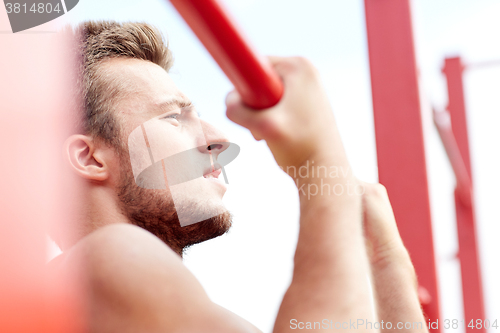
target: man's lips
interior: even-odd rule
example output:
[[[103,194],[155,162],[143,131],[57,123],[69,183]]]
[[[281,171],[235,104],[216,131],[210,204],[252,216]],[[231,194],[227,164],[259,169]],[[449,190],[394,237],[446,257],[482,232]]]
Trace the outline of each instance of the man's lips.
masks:
[[[207,173],[202,176],[205,178],[218,178],[221,173],[221,169],[219,169],[221,168],[217,169],[211,172]]]
[[[220,167],[220,166],[217,167],[219,168],[215,170],[207,173],[203,176],[206,179],[210,182],[217,183],[217,185],[224,189],[224,192],[227,188],[227,186],[224,181],[218,178],[222,171]]]

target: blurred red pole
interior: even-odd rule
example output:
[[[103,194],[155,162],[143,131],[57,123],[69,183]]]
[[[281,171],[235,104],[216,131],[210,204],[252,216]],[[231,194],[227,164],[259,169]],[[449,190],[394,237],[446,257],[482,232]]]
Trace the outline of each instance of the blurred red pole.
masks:
[[[82,332],[84,314],[80,305],[82,299],[74,279],[50,274],[46,267],[47,255],[47,233],[51,225],[61,228],[72,220],[67,198],[62,196],[62,140],[68,129],[63,116],[64,112],[70,112],[65,101],[70,97],[65,88],[70,88],[67,69],[61,50],[56,49],[53,41],[54,33],[37,33],[32,31],[20,34],[0,34],[2,49],[0,53],[0,117],[0,149],[2,161],[0,165],[1,186],[0,193],[0,333],[69,333]],[[0,12],[0,22],[8,22],[5,12]],[[0,24],[0,29],[11,29],[4,25]]]
[[[259,55],[245,38],[229,14],[218,0],[169,0],[174,6],[203,44],[233,84],[242,97],[243,102],[249,106],[256,109],[268,108],[278,103],[283,93],[283,85],[279,77],[267,60]]]
[[[429,303],[422,305],[426,316],[433,322],[440,319],[440,306],[432,229],[422,126],[417,71],[409,0],[365,0],[365,6],[374,116],[379,175],[379,180],[387,188],[401,235],[413,261],[419,280],[419,284],[427,290],[430,296]]]
[[[464,304],[464,316],[467,332],[486,332],[483,324],[480,329],[475,326],[477,319],[486,320],[485,314],[482,283],[481,272],[477,242],[473,195],[473,190],[469,191],[469,199],[470,205],[465,204],[460,198],[460,188],[455,189],[455,200],[459,249],[459,257],[461,269],[463,298]],[[471,190],[473,187],[469,147],[467,123],[463,85],[463,66],[460,57],[445,59],[445,64],[443,70],[447,80],[449,101],[448,108],[451,119],[451,126],[455,139],[466,169],[470,182]],[[474,322],[474,328],[467,326],[472,319]]]

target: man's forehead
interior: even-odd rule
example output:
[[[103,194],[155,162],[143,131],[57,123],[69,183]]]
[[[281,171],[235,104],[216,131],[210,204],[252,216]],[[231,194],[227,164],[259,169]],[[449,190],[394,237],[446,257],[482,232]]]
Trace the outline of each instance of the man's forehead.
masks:
[[[158,103],[165,98],[166,95],[174,95],[182,97],[183,95],[167,72],[159,66],[149,61],[130,58],[115,58],[107,61],[103,64],[103,68],[106,73],[112,80],[116,80],[125,89],[131,93],[149,95],[148,98],[155,98],[151,101]]]
[[[118,85],[122,95],[119,113],[130,114],[139,114],[146,113],[153,117],[161,112],[174,107],[182,107],[190,104],[189,99],[178,88],[170,76],[164,69],[157,65],[148,61],[136,59],[124,58],[117,58],[106,62],[104,69],[113,79]]]

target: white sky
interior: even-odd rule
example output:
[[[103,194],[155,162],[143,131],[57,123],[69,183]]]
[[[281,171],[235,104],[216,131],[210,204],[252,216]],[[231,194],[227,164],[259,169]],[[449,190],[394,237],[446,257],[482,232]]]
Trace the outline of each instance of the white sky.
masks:
[[[270,332],[283,294],[291,278],[293,253],[298,231],[298,199],[292,182],[279,170],[264,142],[255,142],[247,130],[233,124],[225,118],[224,98],[231,85],[169,3],[161,0],[82,0],[71,12],[58,20],[76,22],[88,19],[106,19],[144,21],[155,24],[168,36],[176,61],[172,75],[177,84],[193,99],[203,118],[215,124],[228,134],[231,140],[241,146],[241,154],[227,169],[230,186],[225,199],[228,206],[235,216],[234,227],[228,235],[196,246],[189,250],[184,262],[198,278],[214,301],[252,322],[265,332]],[[377,171],[363,5],[363,1],[313,0],[309,1],[285,0],[224,0],[252,41],[262,53],[277,55],[301,55],[310,58],[321,71],[355,174],[365,181],[377,181]],[[454,177],[432,122],[429,106],[431,102],[442,109],[447,103],[445,80],[440,72],[444,56],[461,55],[467,64],[500,58],[500,2],[496,0],[413,0],[413,13],[417,58],[419,63],[431,198],[442,302],[443,318],[461,319],[461,294],[458,263],[454,258],[457,248],[453,197]],[[465,73],[466,96],[475,186],[477,217],[485,293],[489,320],[500,317],[500,271],[498,267],[500,215],[496,205],[500,197],[497,190],[500,186],[498,149],[500,118],[500,67],[469,71]]]

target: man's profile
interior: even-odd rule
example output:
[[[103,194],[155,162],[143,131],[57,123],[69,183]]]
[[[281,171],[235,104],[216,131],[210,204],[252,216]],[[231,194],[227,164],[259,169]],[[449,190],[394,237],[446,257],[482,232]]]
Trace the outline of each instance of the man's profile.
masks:
[[[129,23],[124,25],[108,22],[98,23],[90,22],[77,29],[76,33],[84,36],[83,51],[84,65],[82,91],[84,98],[84,111],[81,128],[95,138],[95,143],[110,147],[116,155],[116,169],[109,181],[113,183],[117,208],[126,220],[149,231],[161,239],[179,255],[188,246],[224,234],[231,226],[231,217],[220,201],[225,190],[212,181],[220,175],[220,170],[206,170],[205,179],[191,182],[178,206],[185,210],[211,210],[214,217],[191,226],[181,227],[178,222],[177,213],[169,190],[149,190],[137,186],[133,176],[127,140],[133,129],[153,117],[162,115],[161,126],[165,128],[163,140],[168,143],[163,150],[180,151],[191,148],[194,144],[201,146],[199,154],[217,155],[225,148],[220,144],[210,148],[206,142],[228,141],[221,132],[199,118],[188,98],[177,89],[167,73],[172,65],[173,59],[159,32],[147,25]],[[100,161],[89,155],[89,146],[86,150],[76,150],[74,160],[83,169],[90,165],[99,165]],[[76,136],[67,144],[85,146],[81,137]],[[203,132],[195,128],[201,124]]]
[[[80,132],[69,137],[64,146],[68,164],[84,187],[84,207],[80,216],[78,238],[73,240],[55,239],[63,251],[55,269],[70,269],[76,258],[84,258],[89,289],[89,319],[91,332],[259,332],[256,327],[210,300],[200,284],[182,263],[182,253],[188,246],[223,235],[231,228],[232,219],[221,201],[226,187],[216,180],[222,170],[213,167],[175,193],[169,189],[147,189],[136,184],[127,143],[131,132],[152,118],[161,133],[162,151],[170,155],[196,148],[194,156],[219,156],[227,147],[228,139],[217,129],[200,118],[188,98],[176,86],[168,74],[173,61],[171,53],[158,30],[145,23],[103,22],[84,22],[75,31],[81,55],[80,89],[83,105],[80,115]],[[294,261],[293,279],[285,295],[276,319],[274,332],[292,331],[291,323],[361,319],[375,321],[367,277],[372,275],[378,320],[424,321],[416,293],[416,278],[407,252],[400,239],[386,194],[381,186],[362,183],[349,173],[346,177],[321,179],[333,187],[355,183],[366,187],[365,195],[305,196],[299,193],[301,206],[300,231]],[[284,81],[285,93],[279,105],[257,113],[242,104],[237,92],[230,93],[226,101],[228,118],[250,130],[255,139],[266,141],[279,165],[299,169],[313,160],[323,165],[349,169],[349,163],[345,154],[330,106],[316,70],[307,60],[300,58],[270,58],[271,63]],[[183,227],[178,214],[200,216],[200,212],[213,217]],[[318,183],[318,178],[296,179],[297,186]],[[363,331],[378,331],[373,328],[358,328]]]

